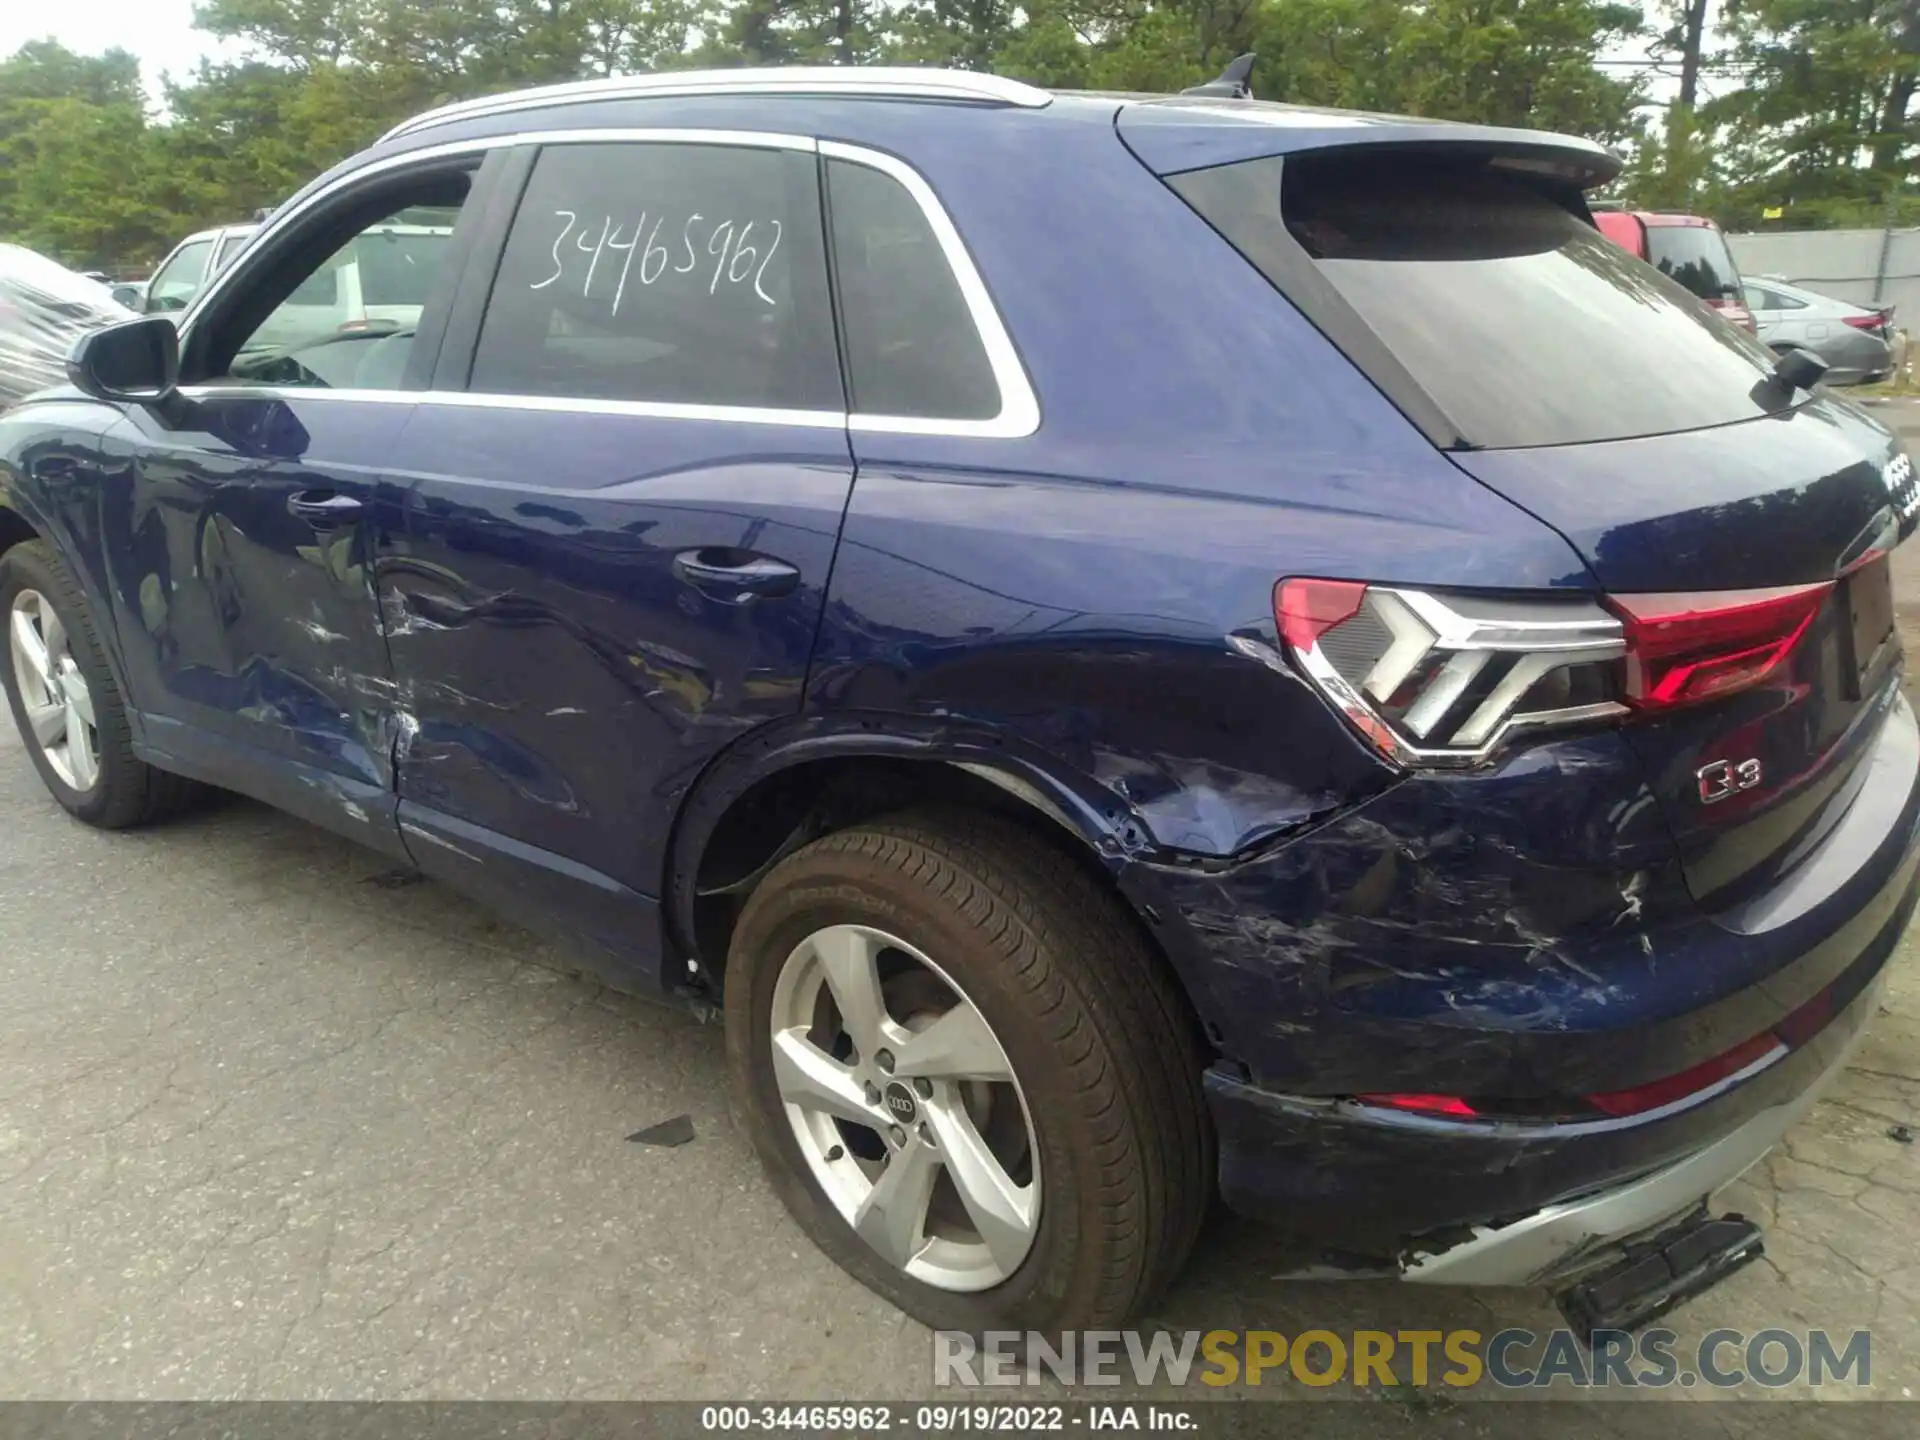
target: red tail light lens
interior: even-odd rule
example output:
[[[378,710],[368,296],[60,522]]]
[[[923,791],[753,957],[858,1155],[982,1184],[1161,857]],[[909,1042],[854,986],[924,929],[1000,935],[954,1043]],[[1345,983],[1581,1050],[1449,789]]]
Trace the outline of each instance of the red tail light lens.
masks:
[[[1372,1106],[1454,1118],[1477,1118],[1479,1113],[1465,1098],[1449,1095],[1417,1093],[1375,1093],[1355,1096],[1360,1103]]]
[[[1757,333],[1757,323],[1751,312],[1742,303],[1724,299],[1712,299],[1705,302],[1709,308],[1713,309],[1725,319],[1751,333]]]
[[[1771,1032],[1764,1032],[1733,1049],[1681,1072],[1648,1084],[1620,1091],[1589,1095],[1586,1100],[1595,1108],[1610,1116],[1642,1114],[1691,1096],[1764,1061],[1770,1060],[1788,1048]]]
[[[1850,315],[1841,317],[1844,323],[1853,328],[1870,331],[1878,331],[1884,323],[1883,317],[1876,315]]]
[[[1668,708],[1700,702],[1757,685],[1780,665],[1823,607],[1834,581],[1801,586],[1694,594],[1617,594],[1608,601],[1625,622],[1627,645],[1627,704],[1642,709]]]
[[[1316,645],[1321,635],[1353,617],[1364,602],[1367,587],[1360,582],[1321,580],[1294,580],[1285,582],[1275,591],[1276,620],[1281,636],[1290,647],[1303,651]]]

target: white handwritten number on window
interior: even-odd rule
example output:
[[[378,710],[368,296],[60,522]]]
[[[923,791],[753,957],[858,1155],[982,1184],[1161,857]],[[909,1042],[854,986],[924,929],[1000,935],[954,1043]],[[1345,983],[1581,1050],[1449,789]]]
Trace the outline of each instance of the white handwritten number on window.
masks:
[[[642,214],[626,237],[611,216],[603,216],[599,226],[581,225],[577,212],[556,209],[553,216],[564,221],[549,250],[554,272],[528,287],[536,292],[560,282],[566,274],[571,254],[588,256],[580,294],[590,298],[597,275],[614,275],[609,251],[624,255],[611,289],[610,314],[618,316],[630,279],[649,287],[668,275],[691,275],[701,271],[709,296],[717,293],[722,285],[750,285],[759,299],[770,306],[779,303],[764,287],[763,278],[780,245],[784,229],[779,219],[739,221],[727,219],[709,223],[698,211],[685,217],[678,234],[683,263],[673,263],[669,247],[659,239],[667,217]],[[636,249],[641,257],[636,270],[634,258]]]

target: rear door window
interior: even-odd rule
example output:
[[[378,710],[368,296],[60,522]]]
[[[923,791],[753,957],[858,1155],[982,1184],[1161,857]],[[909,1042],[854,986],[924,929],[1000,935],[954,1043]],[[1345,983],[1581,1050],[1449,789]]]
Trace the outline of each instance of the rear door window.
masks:
[[[362,234],[355,247],[354,258],[358,268],[362,302],[368,307],[389,306],[423,307],[430,296],[452,236],[456,212],[448,211],[432,226],[387,227]]]
[[[1482,449],[1587,442],[1704,428],[1765,414],[1769,395],[1755,392],[1772,359],[1762,346],[1711,313],[1692,293],[1622,249],[1531,182],[1485,162],[1327,152],[1176,176],[1173,186],[1338,342],[1391,396],[1408,375],[1466,443]],[[1372,357],[1385,355],[1405,372],[1391,376]]]
[[[506,244],[474,355],[469,388],[482,393],[836,412],[844,409],[827,278],[815,156],[805,151],[710,144],[624,142],[550,146],[540,153]]]

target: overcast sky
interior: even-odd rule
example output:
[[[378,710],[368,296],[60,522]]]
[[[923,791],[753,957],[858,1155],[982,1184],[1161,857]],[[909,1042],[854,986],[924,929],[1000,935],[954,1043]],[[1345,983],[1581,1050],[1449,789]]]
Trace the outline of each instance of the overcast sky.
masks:
[[[215,38],[192,28],[193,0],[49,0],[7,0],[0,4],[0,56],[12,54],[28,41],[51,37],[77,53],[97,54],[118,45],[141,59],[143,76],[150,98],[158,100],[163,72],[185,79],[203,57],[217,53]]]
[[[210,36],[192,28],[193,0],[0,0],[0,56],[10,55],[27,41],[50,36],[78,53],[96,54],[116,45],[133,52],[140,60],[149,98],[158,103],[163,73],[184,79],[204,56],[222,56],[221,46]],[[1653,74],[1648,90],[1662,99],[1673,92],[1673,82]],[[1644,41],[1612,53],[1612,58],[1644,59]],[[1702,88],[1709,95],[1726,85],[1709,80]],[[238,58],[230,47],[225,58]]]

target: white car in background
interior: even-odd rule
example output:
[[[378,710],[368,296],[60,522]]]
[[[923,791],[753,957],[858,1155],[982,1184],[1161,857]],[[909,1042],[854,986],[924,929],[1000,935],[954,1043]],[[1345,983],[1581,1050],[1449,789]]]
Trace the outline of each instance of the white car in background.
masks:
[[[1824,378],[1827,384],[1842,385],[1879,381],[1892,369],[1891,327],[1893,307],[1863,307],[1787,283],[1775,276],[1748,277],[1743,285],[1746,302],[1757,323],[1759,339],[1777,352],[1800,347],[1818,354],[1830,366]]]
[[[253,224],[242,224],[206,230],[187,236],[174,248],[155,270],[147,282],[143,301],[146,313],[165,313],[184,310],[209,280],[227,266],[259,226]]]
[[[331,355],[320,348],[336,340],[410,336],[424,308],[433,277],[440,272],[439,250],[451,241],[454,212],[416,208],[360,233],[296,288],[249,340],[240,362],[269,363],[294,357],[317,382],[337,387],[367,380],[367,368],[380,369],[390,358],[404,356],[405,347],[354,346]],[[147,313],[174,314],[185,310],[204,285],[233,262],[260,226],[250,223],[199,232],[182,240],[149,280],[144,307]]]

